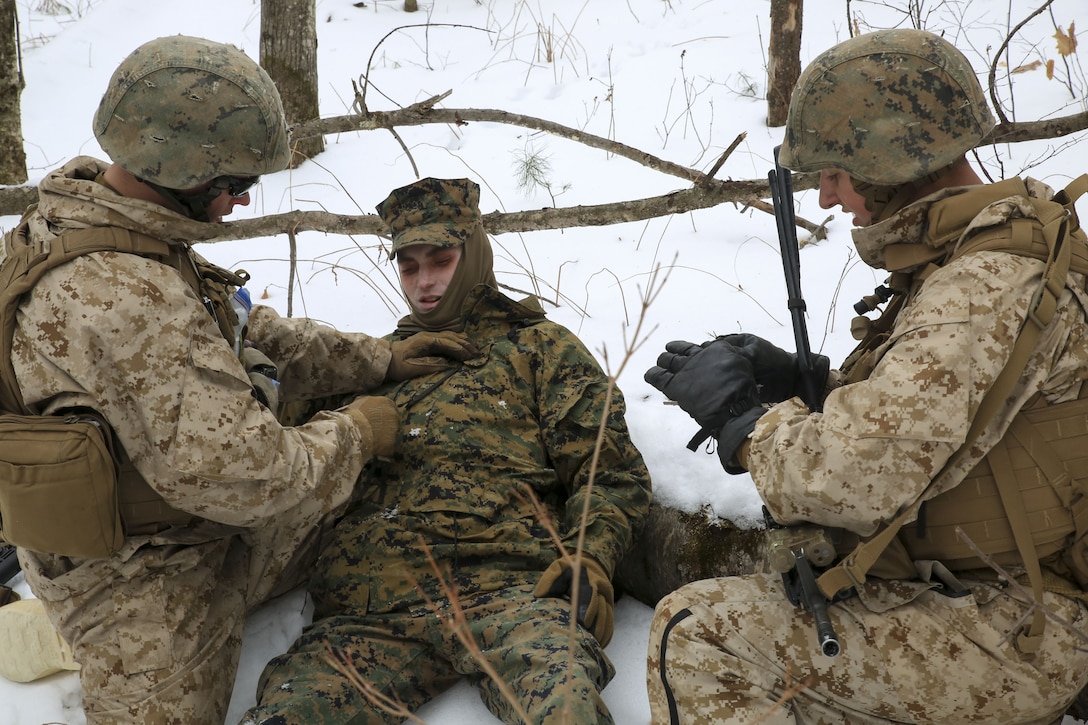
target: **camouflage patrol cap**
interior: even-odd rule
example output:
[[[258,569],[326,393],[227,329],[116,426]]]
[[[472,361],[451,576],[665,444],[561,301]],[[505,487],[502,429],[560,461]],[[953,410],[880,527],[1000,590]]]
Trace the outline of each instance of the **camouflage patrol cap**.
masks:
[[[947,41],[927,31],[902,29],[873,32],[847,40],[822,53],[803,72],[792,95],[780,157],[782,166],[798,172],[837,168],[857,179],[879,185],[894,185],[913,181],[942,169],[979,144],[995,125],[976,75],[966,57]]]
[[[270,77],[255,61],[233,46],[198,38],[178,35],[151,40],[133,51],[116,69],[94,117],[93,130],[103,150],[115,163],[142,180],[173,190],[192,189],[220,176],[257,176],[285,169],[290,159],[287,128],[279,94]]]
[[[479,209],[480,186],[469,179],[443,179],[427,178],[393,191],[376,209],[391,231],[393,242],[390,254],[391,259],[403,247],[415,244],[426,244],[442,247],[450,247],[464,244],[483,225]]]

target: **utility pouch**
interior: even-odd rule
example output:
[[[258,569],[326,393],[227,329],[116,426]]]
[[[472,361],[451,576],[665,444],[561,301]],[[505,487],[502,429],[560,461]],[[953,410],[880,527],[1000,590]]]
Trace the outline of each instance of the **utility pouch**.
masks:
[[[118,502],[118,469],[113,450],[112,434],[105,420],[92,411],[81,409],[54,415],[41,416],[0,414],[0,539],[26,549],[76,558],[105,558],[116,552],[122,544],[124,537]]]

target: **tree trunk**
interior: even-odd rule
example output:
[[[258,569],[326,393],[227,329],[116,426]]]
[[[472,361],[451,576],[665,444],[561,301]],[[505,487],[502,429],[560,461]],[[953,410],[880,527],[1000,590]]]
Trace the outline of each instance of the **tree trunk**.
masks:
[[[0,27],[5,27],[9,30],[0,34],[0,184],[22,184],[28,180],[21,124],[21,92],[25,84],[22,74],[19,41],[19,30],[15,0],[0,0]]]
[[[768,126],[779,127],[785,125],[791,95],[800,73],[800,50],[802,30],[802,12],[803,0],[771,0],[770,29],[767,91],[768,115]]]
[[[317,60],[316,0],[261,0],[261,17],[260,62],[277,86],[282,99],[287,120],[289,125],[317,119],[319,115],[319,105]],[[295,168],[306,159],[311,158],[324,150],[323,136],[293,141],[291,168]]]

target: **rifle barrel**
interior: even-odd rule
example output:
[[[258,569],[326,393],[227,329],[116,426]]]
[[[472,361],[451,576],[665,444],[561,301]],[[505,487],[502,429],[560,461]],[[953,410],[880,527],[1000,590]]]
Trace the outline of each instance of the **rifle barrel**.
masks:
[[[841,647],[827,611],[827,600],[817,586],[814,573],[810,563],[804,553],[794,551],[796,569],[803,593],[802,602],[812,615],[815,622],[819,649],[825,656],[834,657],[840,653]]]

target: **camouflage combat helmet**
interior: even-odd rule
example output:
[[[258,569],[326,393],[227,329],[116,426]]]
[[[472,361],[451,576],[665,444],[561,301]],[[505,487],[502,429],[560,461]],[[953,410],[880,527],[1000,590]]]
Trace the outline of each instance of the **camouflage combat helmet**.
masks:
[[[290,158],[286,123],[280,97],[270,77],[255,61],[233,46],[180,35],[151,40],[133,51],[116,69],[93,120],[94,133],[105,153],[122,168],[155,187],[176,190],[193,189],[221,176],[255,177],[285,169]]]
[[[480,188],[477,183],[468,179],[445,179],[427,178],[395,190],[377,206],[378,213],[388,226],[393,240],[390,257],[394,257],[399,249],[412,244],[425,244],[444,247],[461,245],[483,228],[479,208]]]
[[[940,171],[976,146],[996,124],[985,102],[981,86],[967,58],[948,42],[926,31],[902,29],[873,32],[847,40],[822,53],[802,72],[792,96],[779,163],[794,171],[816,171],[827,168],[839,168],[857,180],[880,186],[901,185]]]

